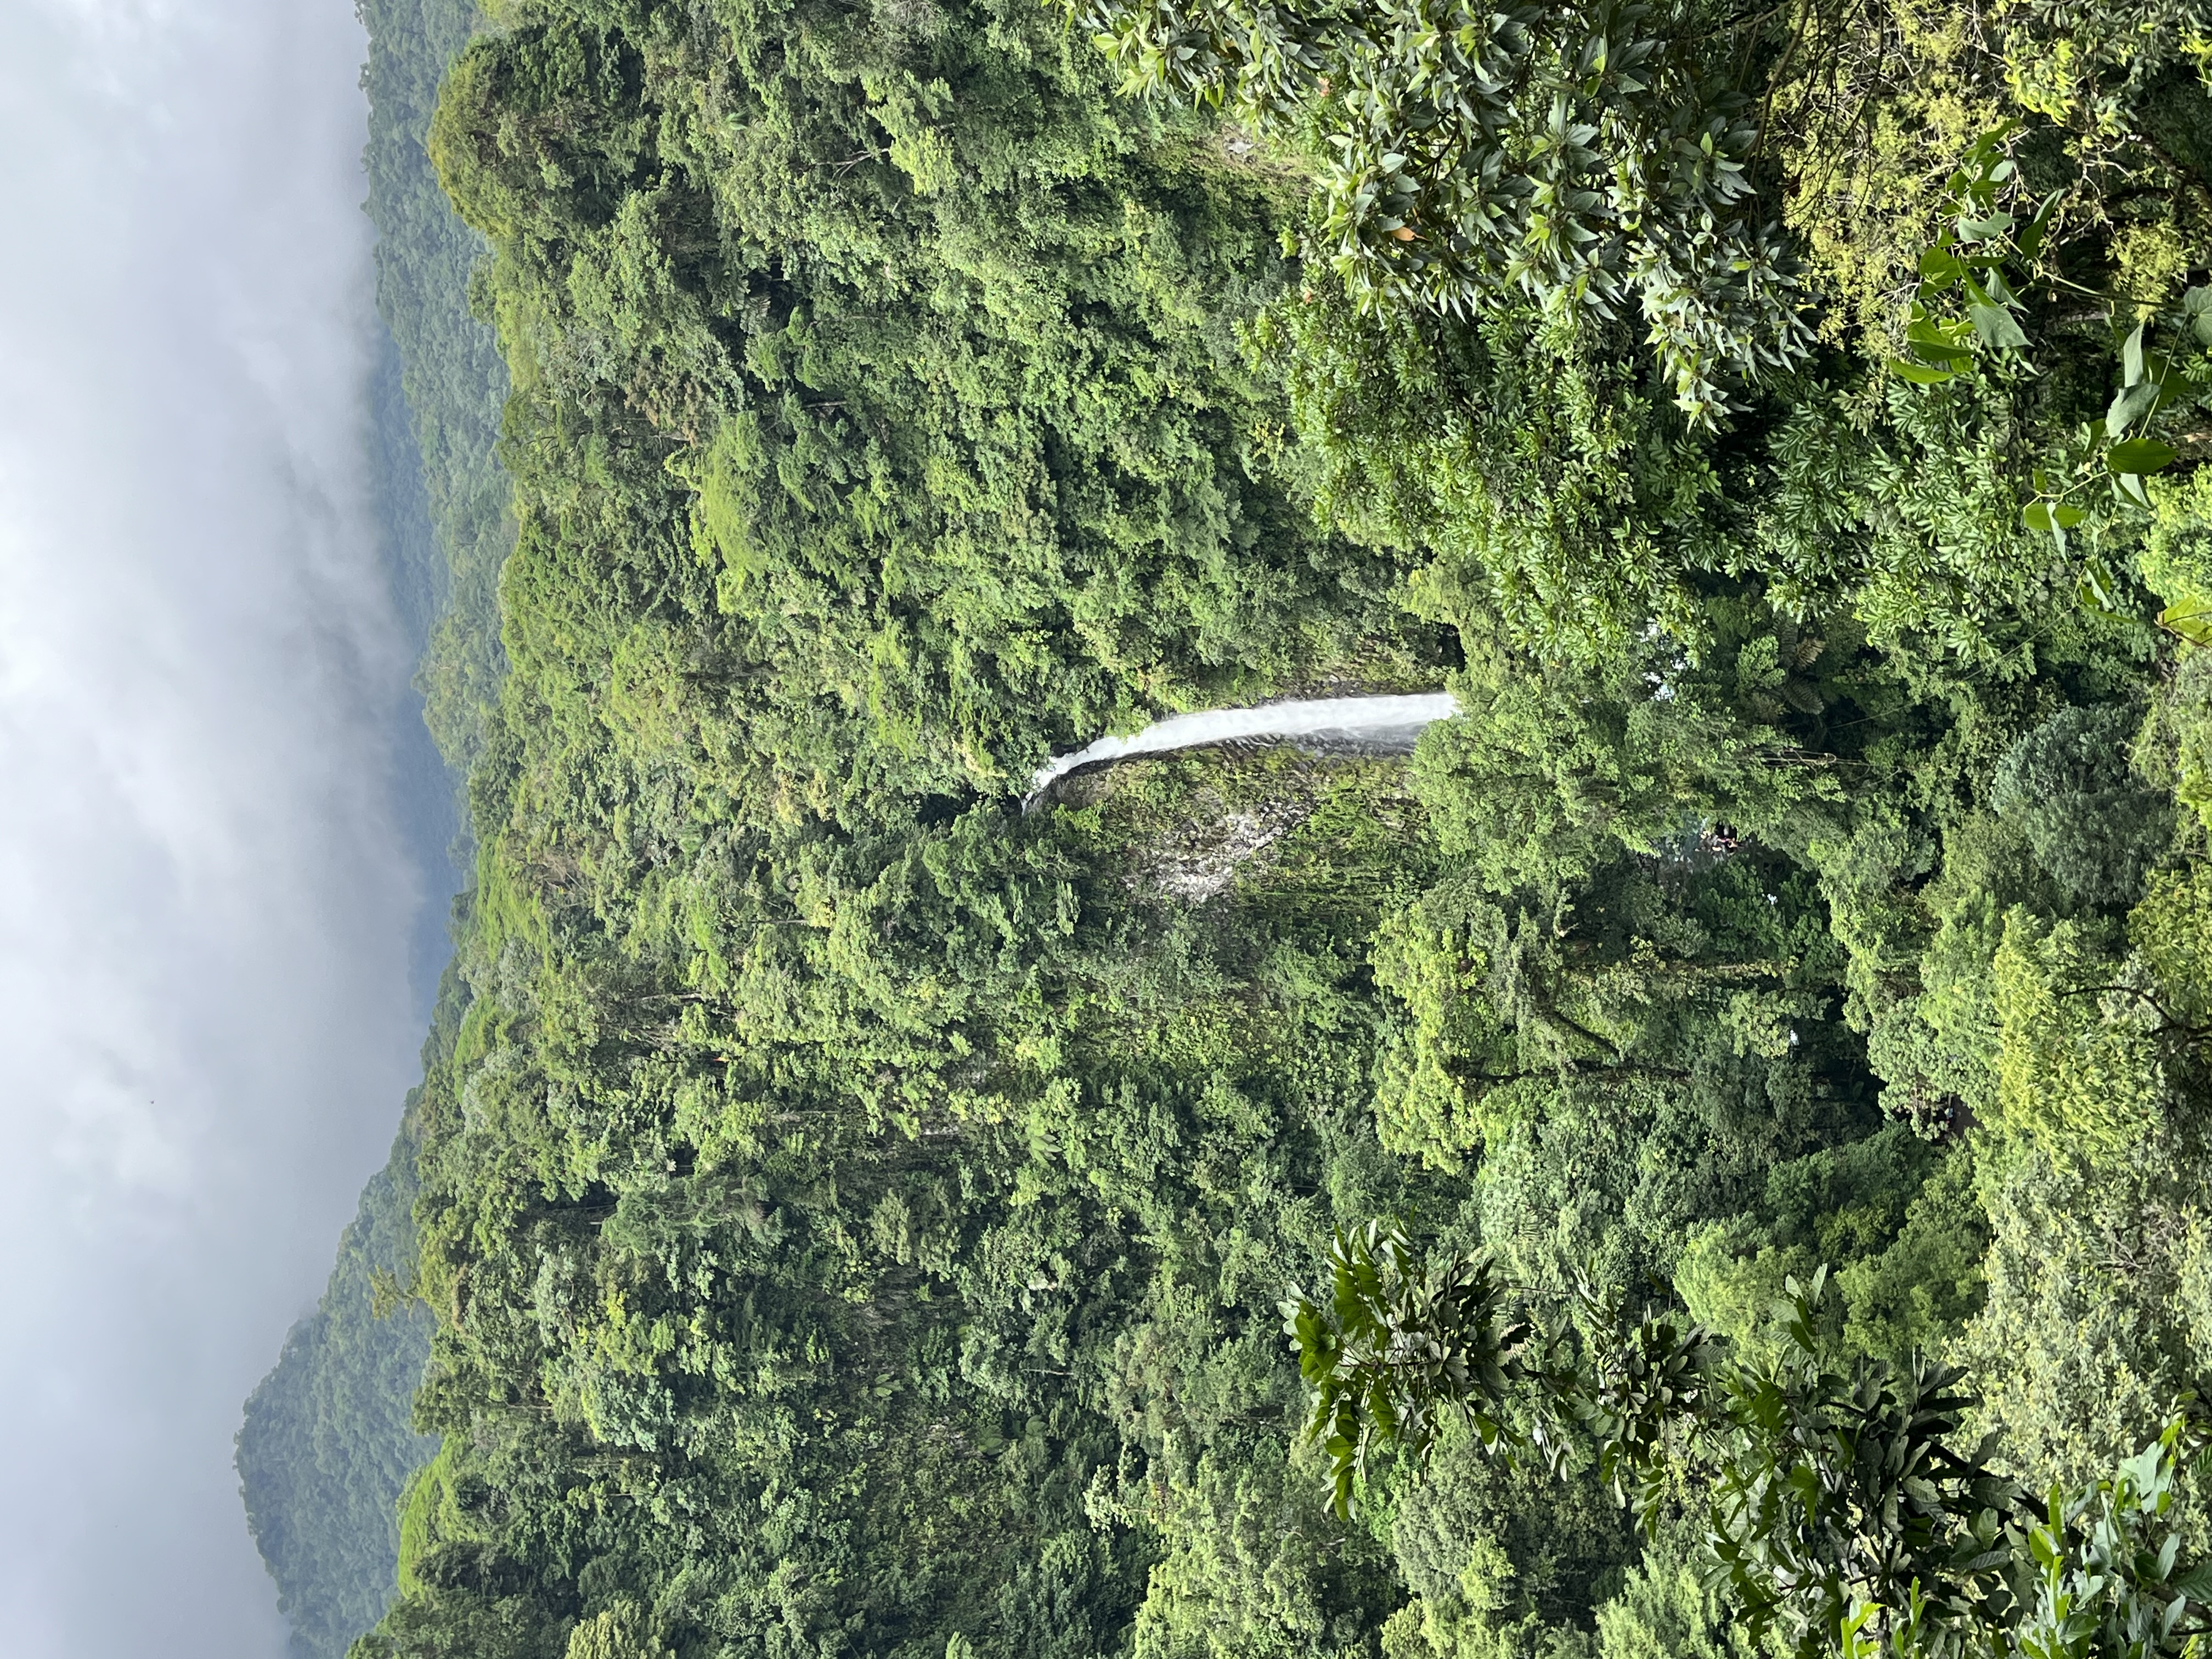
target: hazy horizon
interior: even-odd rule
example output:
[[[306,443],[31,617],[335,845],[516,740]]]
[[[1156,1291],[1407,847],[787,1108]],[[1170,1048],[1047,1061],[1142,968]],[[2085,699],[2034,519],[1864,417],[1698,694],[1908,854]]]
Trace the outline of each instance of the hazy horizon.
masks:
[[[271,1585],[247,1534],[230,1457],[241,1403],[319,1290],[358,1188],[385,1157],[416,1062],[447,873],[425,850],[425,755],[411,720],[410,658],[379,560],[362,447],[375,331],[362,172],[363,36],[349,5],[243,0],[200,11],[159,3],[27,0],[0,21],[0,101],[16,162],[5,184],[14,238],[0,340],[11,392],[0,423],[0,906],[8,1052],[4,1319],[15,1340],[0,1380],[11,1512],[0,1591],[15,1659],[278,1655],[286,1639]]]

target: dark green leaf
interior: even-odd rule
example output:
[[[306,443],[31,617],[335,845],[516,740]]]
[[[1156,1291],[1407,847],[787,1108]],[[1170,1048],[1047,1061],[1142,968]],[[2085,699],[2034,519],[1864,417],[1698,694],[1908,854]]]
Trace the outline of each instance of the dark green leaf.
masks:
[[[2172,464],[2178,453],[2172,447],[2155,440],[2137,438],[2112,445],[2106,453],[2106,464],[2117,474],[2151,474],[2160,471]]]

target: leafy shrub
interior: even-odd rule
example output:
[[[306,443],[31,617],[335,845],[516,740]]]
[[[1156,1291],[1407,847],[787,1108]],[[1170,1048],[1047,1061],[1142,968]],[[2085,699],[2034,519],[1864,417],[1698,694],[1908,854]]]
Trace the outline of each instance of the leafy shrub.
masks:
[[[2067,707],[2020,738],[2006,754],[1992,781],[1990,799],[1996,811],[2021,831],[2039,863],[2068,896],[2086,905],[2129,902],[2140,892],[2148,870],[2171,842],[2174,826],[2171,805],[2137,778],[2130,768],[2128,746],[2138,720],[2123,706]]]

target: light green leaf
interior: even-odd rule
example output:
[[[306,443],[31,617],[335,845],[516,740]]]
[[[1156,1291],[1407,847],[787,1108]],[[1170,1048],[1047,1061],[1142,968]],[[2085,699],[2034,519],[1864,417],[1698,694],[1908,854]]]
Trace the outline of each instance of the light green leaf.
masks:
[[[2184,295],[2179,308],[2180,317],[2201,345],[2212,346],[2212,287],[2191,287]]]
[[[1932,289],[1939,291],[1954,284],[1960,278],[1964,270],[1958,258],[1940,246],[1931,246],[1923,252],[1919,262],[1919,271],[1926,284]]]
[[[1995,349],[2021,350],[2027,347],[2028,340],[2008,310],[1995,303],[1974,302],[1968,306],[1969,315],[1977,331],[1986,343]]]
[[[2106,425],[2108,436],[2118,440],[2139,417],[2149,411],[2158,400],[2159,388],[2153,383],[2137,380],[2116,395],[2107,412]]]

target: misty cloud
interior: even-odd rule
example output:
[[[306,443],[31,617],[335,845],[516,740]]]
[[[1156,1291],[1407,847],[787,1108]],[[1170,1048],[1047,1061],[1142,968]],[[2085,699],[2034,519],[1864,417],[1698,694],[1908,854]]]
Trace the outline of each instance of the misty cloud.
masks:
[[[9,1334],[0,1367],[0,1624],[15,1659],[276,1655],[283,1640],[272,1591],[245,1530],[229,1457],[240,1403],[319,1286],[357,1186],[384,1158],[420,1042],[407,975],[409,931],[431,892],[398,829],[391,746],[408,675],[368,526],[360,454],[371,318],[362,175],[361,36],[345,0],[19,0],[0,11],[0,1328]]]

